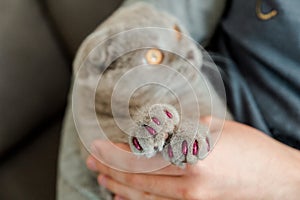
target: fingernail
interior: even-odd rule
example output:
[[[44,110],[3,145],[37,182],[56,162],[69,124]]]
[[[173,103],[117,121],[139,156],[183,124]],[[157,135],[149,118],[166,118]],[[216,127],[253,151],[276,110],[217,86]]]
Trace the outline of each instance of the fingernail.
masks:
[[[98,178],[98,183],[103,186],[105,187],[106,185],[106,177],[103,175],[99,175]]]
[[[88,169],[92,170],[93,171],[98,171],[95,159],[90,156],[90,157],[87,158],[87,162],[86,162]]]

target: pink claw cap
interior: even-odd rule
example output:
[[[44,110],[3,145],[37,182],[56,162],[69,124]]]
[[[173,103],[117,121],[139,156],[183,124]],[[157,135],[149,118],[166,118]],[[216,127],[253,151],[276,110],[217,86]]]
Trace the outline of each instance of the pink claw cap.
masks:
[[[156,133],[155,129],[154,129],[151,127],[147,125],[145,125],[146,130],[152,135],[156,135]]]
[[[157,119],[159,118],[153,117],[152,116],[152,120],[155,124],[160,125],[160,121]]]
[[[188,144],[186,140],[185,139],[182,143],[182,153],[185,155],[187,155],[188,151]]]
[[[198,153],[199,145],[198,147],[198,142],[196,139],[193,144],[193,155],[197,155]]]
[[[165,110],[165,112],[169,119],[170,117],[170,119],[173,118],[172,112],[171,114],[168,110]]]
[[[168,147],[168,156],[171,158],[173,158],[174,155],[173,154],[172,148],[170,144]]]
[[[133,137],[132,140],[132,142],[136,149],[140,151],[143,150],[139,143],[137,138],[135,137]]]

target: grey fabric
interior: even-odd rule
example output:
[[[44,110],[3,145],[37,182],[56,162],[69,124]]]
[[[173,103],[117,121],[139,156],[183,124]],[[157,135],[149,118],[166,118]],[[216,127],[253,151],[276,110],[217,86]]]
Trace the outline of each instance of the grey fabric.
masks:
[[[55,199],[56,171],[56,167],[58,151],[58,147],[60,136],[62,117],[61,116],[31,134],[37,135],[32,137],[21,145],[19,145],[8,155],[6,155],[6,160],[1,160],[0,169],[0,199],[3,200],[51,200]]]
[[[45,3],[48,10],[49,15],[52,19],[56,28],[63,40],[70,54],[74,55],[80,44],[83,39],[89,34],[106,18],[118,7],[123,0],[115,0],[111,1],[101,0],[60,0],[59,3],[55,0],[46,0]]]
[[[237,0],[233,0],[227,11],[227,15],[223,18],[219,42],[219,51],[233,61],[226,69],[227,72],[235,75],[228,79],[228,96],[229,104],[236,120],[248,124],[261,130],[272,137],[290,146],[300,149],[300,83],[299,79],[300,73],[300,16],[298,9],[300,5],[300,1],[287,0],[283,2],[277,2],[265,1],[261,8],[261,12],[267,13],[274,9],[279,13],[276,16],[267,20],[261,20],[255,13],[257,1]],[[239,9],[242,7],[246,9]]]
[[[54,118],[64,110],[66,95],[68,91],[70,72],[64,59],[42,15],[37,4],[32,0],[25,1],[21,0],[2,0],[0,3],[0,90],[0,109],[1,113],[0,118],[0,138],[0,156],[15,144],[25,137],[41,124],[47,122],[51,117]]]
[[[199,42],[203,46],[207,45],[214,32],[217,25],[223,12],[225,6],[226,0],[188,0],[190,1],[182,0],[175,1],[173,0],[128,0],[124,2],[123,6],[127,6],[137,2],[146,2],[155,6],[159,10],[167,12],[177,18],[187,29],[193,38],[195,40]]]
[[[68,108],[66,112],[64,123],[63,132],[64,133],[62,138],[61,143],[59,162],[58,173],[57,198],[58,199],[64,200],[99,199],[99,188],[97,184],[96,179],[86,167],[85,162],[82,157],[80,151],[80,143],[74,123],[72,111],[71,100],[71,94]]]

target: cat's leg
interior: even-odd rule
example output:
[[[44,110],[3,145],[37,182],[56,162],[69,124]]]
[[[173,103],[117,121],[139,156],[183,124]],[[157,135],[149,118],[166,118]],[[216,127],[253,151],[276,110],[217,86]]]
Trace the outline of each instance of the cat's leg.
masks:
[[[180,120],[179,115],[177,111],[173,106],[166,104],[155,104],[150,106],[146,106],[140,110],[135,117],[136,122],[137,126],[132,129],[129,139],[129,144],[131,148],[132,152],[138,155],[143,155],[147,157],[151,157],[155,155],[157,151],[162,151],[167,139],[171,137],[175,129],[178,125]]]
[[[186,163],[192,164],[196,163],[199,159],[204,159],[208,153],[211,149],[211,143],[209,135],[207,128],[202,125],[198,123],[194,124],[187,122],[181,125],[178,130],[175,130],[172,137],[169,142],[165,146],[162,153],[164,158],[174,164],[179,166],[183,166],[185,162]]]

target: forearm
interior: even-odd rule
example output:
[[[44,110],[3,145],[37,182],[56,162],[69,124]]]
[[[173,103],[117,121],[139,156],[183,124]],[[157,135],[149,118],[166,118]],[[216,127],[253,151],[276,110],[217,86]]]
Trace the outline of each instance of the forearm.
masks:
[[[256,195],[258,195],[263,199],[272,199],[277,200],[285,199],[294,200],[299,199],[300,193],[300,153],[298,150],[294,149],[267,136],[260,132],[256,132],[259,134],[257,136],[253,135],[254,139],[253,142],[251,139],[248,141],[253,143],[253,147],[258,149],[261,155],[255,156],[253,162],[260,162],[256,166],[260,168],[260,173],[257,173],[256,176],[262,176],[257,179],[258,193],[254,194],[247,194],[255,198],[259,197]],[[266,159],[261,159],[262,156]]]
[[[292,148],[285,145],[283,145],[285,150],[282,155],[286,158],[281,161],[278,161],[281,163],[282,167],[278,174],[279,178],[282,183],[282,187],[278,188],[279,196],[281,196],[281,199],[292,199],[290,200],[296,199],[294,200],[299,199],[300,193],[300,151]]]

